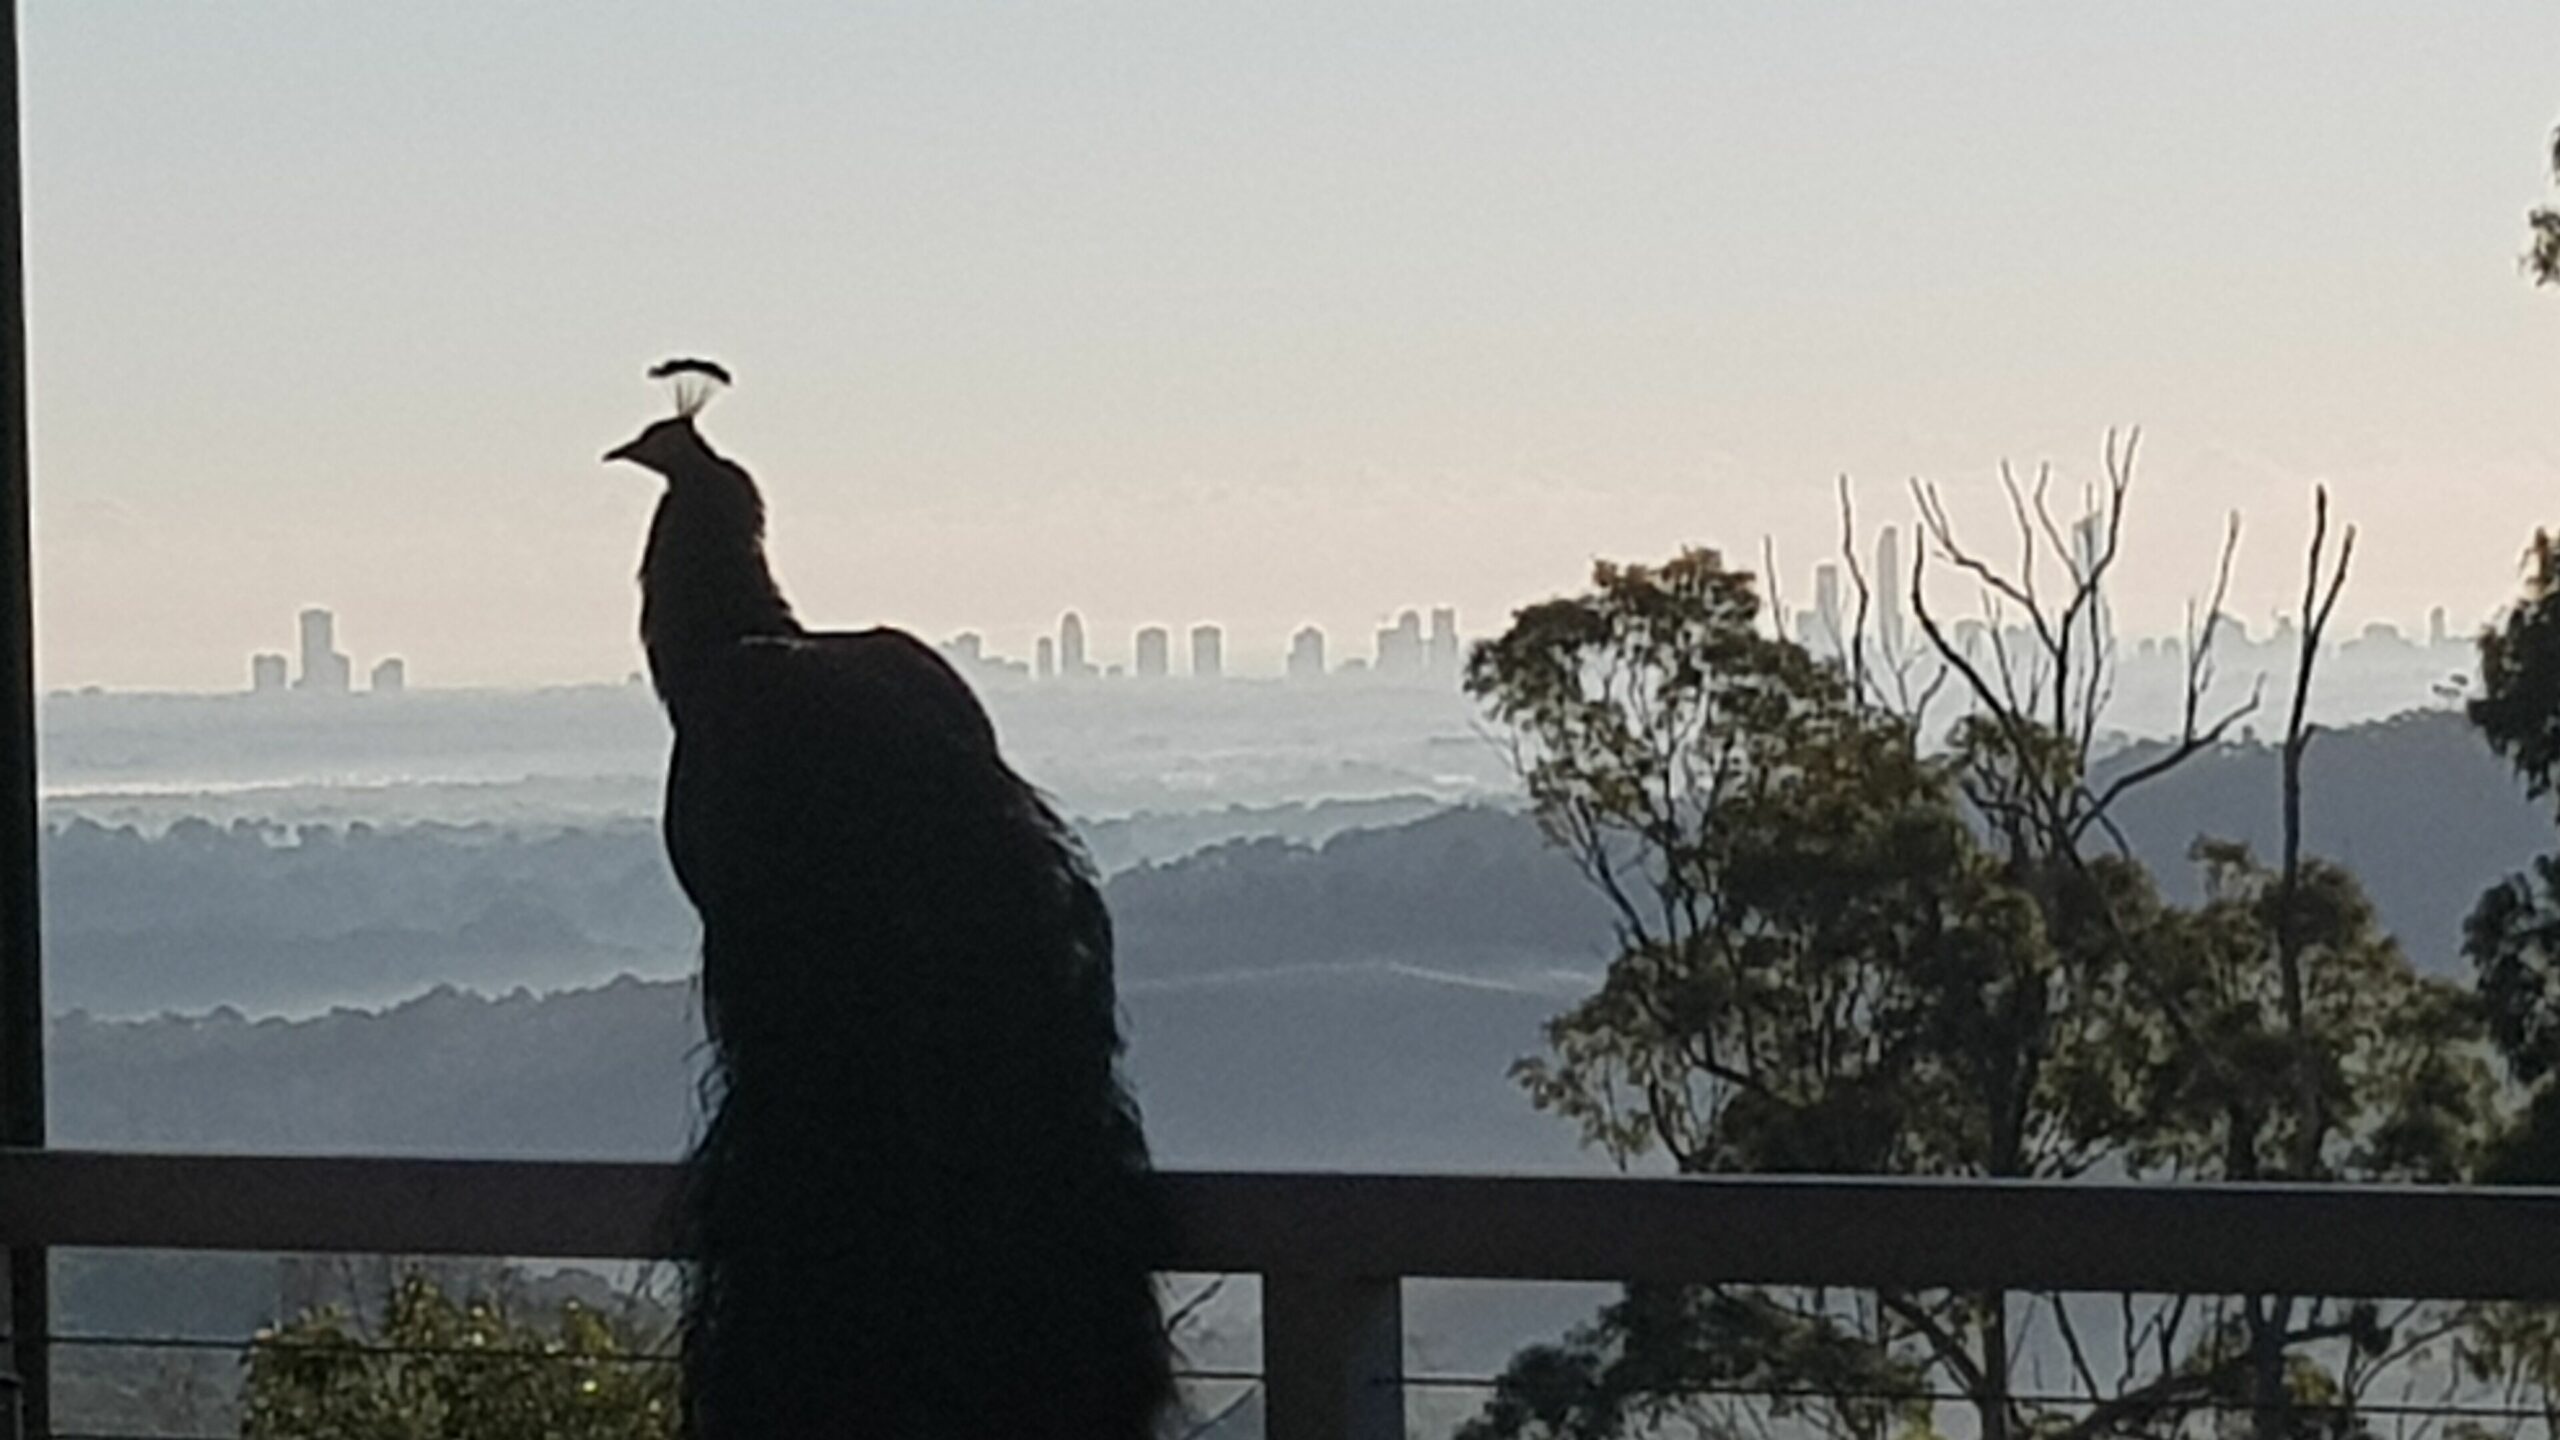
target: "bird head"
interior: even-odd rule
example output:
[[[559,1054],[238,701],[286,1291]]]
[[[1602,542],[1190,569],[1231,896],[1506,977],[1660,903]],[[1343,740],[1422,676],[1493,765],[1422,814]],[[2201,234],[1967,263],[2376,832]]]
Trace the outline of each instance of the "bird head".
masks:
[[[605,453],[604,462],[628,461],[670,477],[691,462],[698,462],[711,454],[689,415],[677,415],[650,424],[631,440]]]
[[[657,365],[648,372],[651,378],[670,382],[677,413],[646,427],[637,437],[603,455],[604,462],[626,460],[671,477],[679,467],[711,457],[711,452],[694,425],[694,418],[731,379],[730,373],[716,362],[700,359],[673,359]]]

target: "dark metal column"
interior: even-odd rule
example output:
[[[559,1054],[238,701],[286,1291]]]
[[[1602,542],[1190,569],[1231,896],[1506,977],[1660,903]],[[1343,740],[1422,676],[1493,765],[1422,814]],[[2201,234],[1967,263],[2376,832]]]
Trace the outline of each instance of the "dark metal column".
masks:
[[[1403,1328],[1400,1283],[1394,1276],[1368,1277],[1275,1270],[1262,1274],[1265,1440],[1402,1440],[1408,1429],[1402,1377]]]
[[[0,183],[0,428],[0,647],[0,1144],[40,1147],[46,1130],[39,908],[33,605],[32,597],[20,84],[16,0],[0,2]],[[23,1433],[40,1437],[50,1433],[47,1340],[49,1325],[48,1268],[43,1248],[10,1249],[7,1263],[10,1366],[18,1383]]]

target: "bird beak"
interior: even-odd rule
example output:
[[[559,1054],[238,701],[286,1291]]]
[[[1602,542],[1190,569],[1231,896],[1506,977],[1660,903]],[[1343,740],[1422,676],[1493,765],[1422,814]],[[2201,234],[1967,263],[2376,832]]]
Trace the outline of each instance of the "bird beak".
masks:
[[[602,457],[602,463],[609,463],[636,459],[635,451],[638,442],[635,440],[605,452]]]

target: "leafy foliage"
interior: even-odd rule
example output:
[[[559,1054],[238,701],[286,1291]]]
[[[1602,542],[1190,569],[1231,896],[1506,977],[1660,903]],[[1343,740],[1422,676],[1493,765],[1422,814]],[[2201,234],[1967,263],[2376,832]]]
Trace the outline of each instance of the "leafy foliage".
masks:
[[[2481,1179],[2504,1184],[2550,1184],[2560,1180],[2560,1020],[2560,855],[2544,854],[2483,892],[2464,926],[2464,949],[2476,968],[2476,987],[2489,1030],[2512,1078],[2531,1090],[2526,1108],[2481,1166]],[[2549,801],[2560,796],[2560,545],[2548,531],[2537,531],[2526,551],[2522,595],[2479,640],[2482,693],[2467,706],[2469,717],[2493,750],[2511,763],[2529,796]],[[2461,1361],[2472,1381],[2496,1387],[2506,1403],[2525,1413],[2538,1409],[2546,1431],[2560,1424],[2560,1312],[2546,1306],[2480,1306],[2463,1338]],[[2533,215],[2538,237],[2530,262],[2540,284],[2560,283],[2560,212],[2541,210]],[[2560,177],[2560,134],[2555,134],[2553,166]]]
[[[2481,693],[2467,704],[2467,714],[2491,747],[2513,765],[2530,795],[2551,798],[2560,782],[2560,543],[2549,532],[2537,531],[2525,554],[2523,592],[2518,602],[2478,639]]]
[[[1818,1406],[1838,1431],[1861,1438],[1921,1431],[1927,1424],[1924,1369],[1886,1353],[1832,1316],[1808,1314],[1749,1288],[1630,1286],[1623,1297],[1557,1344],[1532,1347],[1513,1359],[1480,1416],[1458,1430],[1458,1440],[1494,1440],[1523,1433],[1596,1440],[1640,1426],[1682,1419],[1703,1435],[1736,1432],[1732,1412],[1741,1398],[1769,1393],[1773,1418],[1792,1418]]]
[[[1761,631],[1754,582],[1703,549],[1658,566],[1599,565],[1588,592],[1534,606],[1470,658],[1468,687],[1506,727],[1541,826],[1610,904],[1618,950],[1597,992],[1549,1024],[1547,1053],[1514,1069],[1530,1096],[1625,1165],[1658,1156],[1683,1173],[1788,1171],[2072,1178],[2096,1170],[2169,1179],[2454,1180],[2477,1164],[2497,1101],[2478,1009],[2460,989],[2415,973],[2346,871],[2313,859],[2271,868],[2234,843],[2198,843],[2202,902],[2171,906],[2139,863],[2081,842],[2107,834],[2111,790],[2088,779],[2093,723],[2050,693],[2101,694],[2104,677],[2075,676],[2063,622],[2041,696],[1986,683],[1939,753],[1923,753],[1916,722],[1875,702],[1855,675]],[[1890,1292],[1845,1296],[1730,1287],[1638,1288],[1560,1341],[1519,1355],[1468,1432],[1471,1440],[1616,1435],[1676,1421],[1708,1435],[1747,1433],[1733,1392],[1751,1391],[1848,1440],[1928,1428],[1926,1396],[1964,1396],[1986,1436],[2164,1434],[2225,1408],[2256,1411],[2262,1436],[2350,1413],[2390,1321],[2364,1308],[2267,1297],[2164,1306],[2145,1319],[2151,1358],[2103,1381],[2083,1365],[2078,1405],[2017,1396],[2008,1382],[2017,1325],[2049,1323],[2076,1357],[2086,1316],[2063,1298]],[[2095,607],[2093,566],[2069,615]]]
[[[1946,966],[2000,969],[2005,953],[2034,945],[2035,916],[2004,895],[1979,865],[1940,768],[1920,759],[1905,725],[1859,706],[1838,671],[1757,632],[1752,582],[1707,551],[1689,551],[1661,568],[1600,566],[1590,595],[1536,606],[1472,657],[1469,684],[1514,731],[1538,821],[1610,902],[1620,949],[1598,994],[1548,1027],[1553,1058],[1524,1061],[1516,1071],[1538,1104],[1579,1122],[1587,1140],[1626,1160],[1660,1148],[1684,1171],[1942,1171],[1969,1168],[1964,1136],[1904,1124],[1915,1100],[1961,1082],[1973,1038],[1923,1003],[1928,974]]]
[[[2490,1031],[2518,1083],[2541,1089],[2495,1167],[2496,1178],[2514,1181],[2560,1179],[2560,1101],[2547,1084],[2560,1069],[2560,856],[2545,855],[2484,891],[2464,926],[2464,949],[2473,964]],[[2560,800],[2560,542],[2538,530],[2526,552],[2523,594],[2479,640],[2481,693],[2468,704],[2467,714],[2491,748],[2512,764],[2529,796]]]
[[[395,1281],[377,1325],[364,1325],[340,1307],[323,1307],[261,1338],[248,1355],[242,1433],[244,1440],[296,1440],[317,1435],[362,1440],[673,1440],[678,1424],[676,1369],[655,1356],[656,1336],[574,1300],[541,1317],[514,1314],[498,1299],[454,1297],[425,1273],[411,1272]]]
[[[2163,910],[2148,949],[2198,1037],[2179,1062],[2150,1070],[2150,1130],[2134,1153],[2138,1169],[2202,1176],[2451,1183],[2469,1178],[2480,1157],[2497,1101],[2476,1004],[2460,987],[2416,973],[2382,931],[2352,875],[2329,862],[2307,861],[2292,901],[2303,946],[2305,1038],[2292,1037],[2277,969],[2266,962],[2283,897],[2278,876],[2237,845],[2206,841],[2196,849],[2207,876],[2205,901],[2193,911]],[[2309,1173],[2295,1173],[2306,1113],[2326,1127]],[[2318,1098],[2302,1106],[2297,1088],[2306,1069]]]
[[[2539,207],[2528,214],[2531,239],[2524,262],[2538,285],[2560,284],[2560,209]],[[2560,130],[2555,130],[2551,162],[2554,179],[2560,181]]]
[[[2491,1032],[2519,1082],[2534,1086],[2560,1070],[2560,946],[2560,857],[2545,855],[2532,862],[2529,875],[2510,875],[2483,893],[2465,928],[2466,949],[2477,965],[2479,993],[2487,1011]]]

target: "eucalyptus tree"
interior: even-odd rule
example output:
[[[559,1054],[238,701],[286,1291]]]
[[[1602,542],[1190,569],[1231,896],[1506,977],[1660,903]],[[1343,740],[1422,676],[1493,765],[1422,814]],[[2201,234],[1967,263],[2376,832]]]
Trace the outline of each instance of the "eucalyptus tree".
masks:
[[[1875,665],[1863,634],[1822,660],[1763,623],[1758,586],[1711,550],[1686,550],[1661,565],[1600,564],[1587,591],[1530,607],[1471,656],[1467,684],[1506,733],[1539,823],[1610,904],[1616,955],[1594,993],[1548,1025],[1546,1052],[1514,1067],[1529,1095],[1622,1165],[1697,1174],[1782,1172],[2071,1179],[2092,1175],[2324,1181],[2457,1178],[2475,1163],[2494,1098],[2474,1010],[2460,989],[2415,973],[2343,869],[2301,853],[2301,758],[2315,734],[2304,700],[2353,545],[2318,510],[2284,751],[2285,845],[2271,864],[2227,843],[2200,842],[2201,902],[2173,906],[2127,846],[2113,815],[2122,798],[2216,744],[2260,703],[2255,692],[2214,710],[2214,646],[2238,532],[2226,526],[2213,588],[2185,636],[2183,721],[2176,737],[2099,765],[2115,658],[2105,602],[2132,485],[2135,444],[2109,439],[2105,476],[2074,517],[2056,512],[2049,473],[2003,477],[2021,560],[1998,565],[1967,546],[1933,487],[1915,486],[1923,544],[1902,576],[1926,651]],[[1857,1440],[1926,1427],[1936,1404],[1959,1403],[1984,1437],[2166,1434],[2242,1412],[2260,1437],[2340,1430],[2377,1377],[2461,1323],[2442,1307],[2339,1306],[2297,1296],[2208,1297],[2099,1305],[2083,1297],[1638,1286],[1570,1335],[1519,1354],[1470,1428],[1470,1438],[1613,1435],[1668,1424],[1734,1434],[1778,1420]],[[2051,1356],[2062,1387],[2013,1384],[2020,1356]],[[1969,590],[1984,622],[1960,635],[1939,607]],[[1930,704],[1953,705],[1943,732],[1930,731]],[[1870,581],[1851,567],[1862,616]]]

